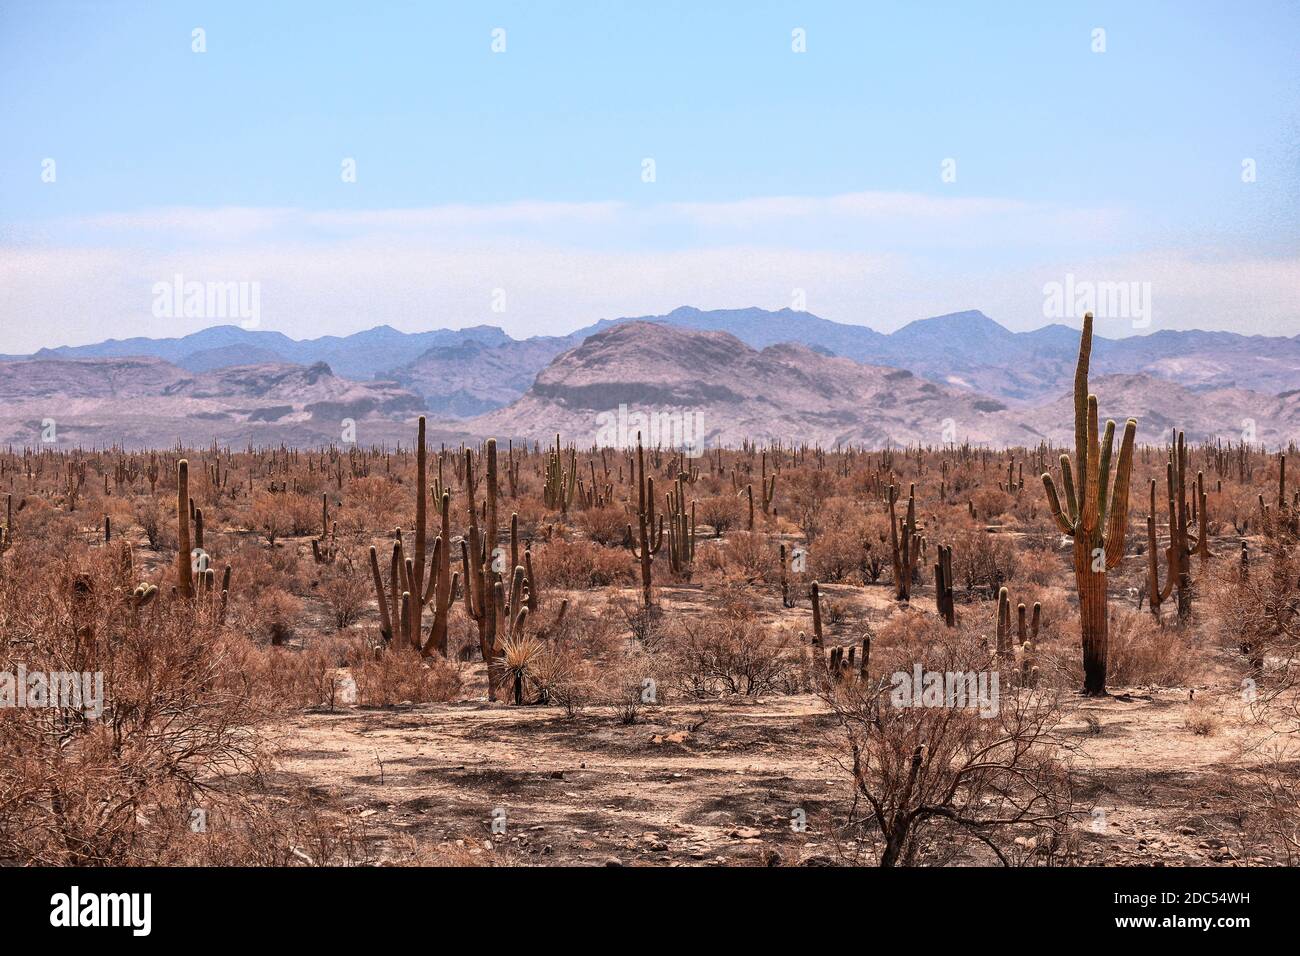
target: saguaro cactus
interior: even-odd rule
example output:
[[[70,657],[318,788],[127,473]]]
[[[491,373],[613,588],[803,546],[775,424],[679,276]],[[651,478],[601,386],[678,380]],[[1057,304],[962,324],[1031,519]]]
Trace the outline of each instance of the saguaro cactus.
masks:
[[[664,526],[661,515],[656,529],[654,499],[654,479],[647,476],[641,436],[638,432],[636,459],[636,479],[638,492],[637,529],[635,534],[630,523],[627,529],[627,535],[632,553],[639,560],[642,586],[643,606],[648,610],[652,603],[652,560],[662,547]]]
[[[1011,640],[1011,606],[1009,592],[1005,586],[999,590],[996,620],[995,641],[996,654],[1001,663],[1005,663],[1013,659],[1014,655]],[[1024,605],[1020,605],[1022,612]]]
[[[670,566],[675,573],[689,575],[693,562],[695,550],[695,502],[692,503],[688,514],[685,502],[685,473],[679,473],[674,490],[665,496],[668,514],[669,550]]]
[[[562,514],[567,514],[575,493],[577,476],[576,448],[570,447],[567,468],[565,464],[565,457],[559,434],[557,434],[554,448],[548,455],[545,468],[543,499],[546,508],[560,510]]]
[[[897,600],[910,600],[911,580],[922,551],[923,539],[917,531],[915,508],[915,485],[909,487],[906,517],[901,519],[896,516],[896,504],[898,497],[898,487],[891,483],[888,489],[887,498],[890,515],[890,531],[895,593]]]
[[[1191,594],[1190,559],[1193,554],[1202,554],[1202,563],[1208,556],[1206,513],[1207,503],[1202,472],[1198,472],[1194,494],[1198,496],[1199,525],[1197,535],[1189,531],[1193,518],[1189,511],[1186,482],[1187,456],[1183,432],[1177,432],[1167,465],[1167,501],[1170,541],[1166,550],[1167,574],[1165,585],[1160,584],[1154,520],[1155,480],[1151,479],[1150,490],[1151,512],[1148,516],[1148,598],[1152,614],[1159,620],[1161,605],[1176,587],[1178,620],[1182,622],[1189,620],[1191,613]]]
[[[1075,465],[1066,454],[1060,460],[1065,503],[1064,510],[1051,475],[1044,472],[1042,478],[1051,512],[1060,530],[1074,540],[1073,563],[1080,606],[1081,636],[1085,681],[1083,691],[1089,695],[1104,696],[1108,645],[1108,625],[1106,572],[1116,567],[1123,557],[1127,520],[1130,473],[1137,422],[1131,418],[1126,423],[1113,483],[1110,478],[1115,422],[1107,421],[1103,440],[1099,441],[1097,397],[1088,393],[1088,373],[1093,327],[1092,312],[1084,316],[1074,387],[1075,421]]]
[[[497,625],[499,620],[497,602],[500,589],[496,586],[504,569],[498,570],[494,555],[498,535],[497,512],[497,460],[495,439],[487,439],[482,454],[486,484],[486,499],[484,509],[484,526],[480,532],[478,512],[474,496],[473,461],[470,449],[465,450],[465,487],[469,529],[467,538],[462,540],[462,559],[465,582],[465,611],[478,627],[481,653],[488,667],[489,699],[495,701],[500,673]]]
[[[940,546],[938,548],[937,560],[934,566],[936,589],[936,603],[938,612],[948,627],[955,627],[955,608],[953,587],[952,554],[951,546]]]
[[[423,647],[424,656],[429,656],[435,652],[446,656],[448,652],[448,624],[450,608],[456,597],[458,575],[452,573],[450,564],[452,541],[450,526],[450,492],[443,491],[440,501],[440,534],[435,538],[431,576],[426,586],[424,598],[426,604],[432,597],[434,606],[434,615],[429,637]]]
[[[185,458],[177,461],[177,507],[178,529],[178,549],[176,570],[177,576],[177,592],[181,598],[190,599],[193,595],[192,578],[189,497],[188,462]]]

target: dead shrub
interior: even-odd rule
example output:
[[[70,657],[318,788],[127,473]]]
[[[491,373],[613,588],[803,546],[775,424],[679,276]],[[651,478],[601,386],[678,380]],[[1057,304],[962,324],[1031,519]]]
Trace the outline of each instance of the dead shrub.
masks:
[[[612,505],[587,509],[578,513],[576,525],[585,532],[589,540],[606,547],[624,547],[627,539],[628,516],[623,509]]]
[[[786,632],[772,633],[754,618],[730,615],[719,619],[712,619],[697,623],[682,623],[674,632],[667,646],[677,687],[693,697],[704,698],[732,695],[755,697],[787,689],[797,675],[799,659]]]
[[[996,596],[999,589],[1015,577],[1018,565],[1018,557],[1013,540],[1007,536],[976,529],[965,529],[957,533],[953,541],[953,569],[955,586],[964,588],[970,593],[979,593],[991,598]]]
[[[697,505],[697,519],[699,523],[712,529],[715,538],[720,537],[727,531],[739,524],[742,519],[742,502],[733,494],[725,494],[703,498]]]
[[[247,634],[255,636],[273,646],[283,646],[293,639],[301,622],[303,608],[301,600],[294,595],[277,587],[267,588],[250,600],[239,605],[235,616]]]
[[[978,519],[983,520],[998,518],[1007,512],[1014,502],[1012,496],[995,487],[986,487],[975,491],[971,497]]]
[[[777,569],[778,558],[766,535],[760,533],[734,532],[726,537],[719,545],[709,550],[711,565],[725,577],[741,579],[753,583],[772,579]]]
[[[871,862],[881,866],[940,865],[958,860],[961,854],[979,852],[1006,866],[1017,860],[1017,847],[1034,846],[1032,857],[1018,862],[1068,863],[1069,832],[1081,815],[1074,803],[1069,770],[1061,758],[1070,745],[1055,733],[1061,713],[1055,698],[1038,690],[1000,683],[994,715],[974,706],[918,706],[914,691],[902,696],[899,677],[886,678],[894,664],[878,667],[874,657],[869,679],[825,682],[822,693],[835,715],[843,735],[839,761],[852,780],[854,799],[845,812],[844,825],[855,838],[844,850],[851,863]],[[900,670],[905,677],[915,665],[928,674],[985,672],[988,668],[988,654],[979,638],[967,635],[922,649]]]
[[[534,560],[540,578],[551,586],[576,589],[606,586],[629,581],[631,577],[632,558],[630,551],[612,549],[584,539],[571,540],[557,539],[533,545]]]
[[[390,645],[377,654],[373,646],[359,640],[351,645],[349,651],[350,673],[357,687],[357,703],[367,706],[393,706],[400,703],[432,703],[453,700],[459,694],[462,684],[459,672],[455,665],[438,656],[424,657],[415,649]]]
[[[1207,704],[1198,701],[1189,706],[1184,719],[1184,727],[1196,736],[1212,736],[1216,734],[1221,724],[1219,716]]]
[[[321,575],[320,593],[332,616],[336,628],[342,630],[355,623],[374,597],[373,584],[367,577],[362,576],[349,560],[343,560]]]

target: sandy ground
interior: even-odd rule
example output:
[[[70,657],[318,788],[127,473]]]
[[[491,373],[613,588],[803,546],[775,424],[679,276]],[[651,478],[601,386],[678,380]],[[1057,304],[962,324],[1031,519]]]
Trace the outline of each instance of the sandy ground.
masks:
[[[610,708],[593,708],[572,719],[554,707],[511,707],[482,700],[446,704],[302,714],[283,726],[285,772],[331,804],[363,817],[378,859],[435,861],[445,851],[481,863],[608,865],[821,865],[850,859],[856,847],[837,838],[833,821],[848,799],[847,777],[834,760],[835,721],[819,698],[804,694],[739,703],[711,702],[646,707],[638,724],[624,725]],[[1076,700],[1060,729],[1082,746],[1076,762],[1082,798],[1096,808],[1083,826],[1082,861],[1091,864],[1197,865],[1278,862],[1254,849],[1240,827],[1233,785],[1245,762],[1239,750],[1246,737],[1228,707],[1218,707],[1224,726],[1209,736],[1198,736],[1183,725],[1190,706],[1185,691],[1119,692],[1108,700]],[[504,822],[504,833],[493,833],[493,818]]]

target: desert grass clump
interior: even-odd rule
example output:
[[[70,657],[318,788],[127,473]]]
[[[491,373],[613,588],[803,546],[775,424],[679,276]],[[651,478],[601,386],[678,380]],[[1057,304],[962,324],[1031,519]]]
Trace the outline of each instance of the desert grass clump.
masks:
[[[1184,720],[1184,727],[1193,734],[1197,736],[1213,736],[1218,732],[1221,726],[1221,719],[1208,703],[1201,701],[1195,701],[1188,707]]]

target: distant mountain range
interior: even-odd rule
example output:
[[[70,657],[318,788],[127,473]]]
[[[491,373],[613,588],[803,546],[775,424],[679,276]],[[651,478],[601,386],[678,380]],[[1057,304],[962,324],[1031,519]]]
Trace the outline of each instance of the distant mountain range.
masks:
[[[156,357],[194,372],[261,363],[328,364],[335,374],[361,380],[381,378],[397,380],[423,397],[430,412],[464,418],[504,406],[524,393],[536,375],[553,359],[595,333],[629,322],[654,322],[704,331],[726,332],[756,350],[791,341],[823,354],[905,369],[930,380],[1013,401],[1037,401],[1054,395],[1069,383],[1077,351],[1078,330],[1057,323],[1028,332],[1011,332],[977,310],[917,320],[887,335],[865,326],[833,322],[804,311],[751,309],[703,311],[685,306],[665,315],[601,320],[565,336],[536,336],[518,341],[494,325],[405,333],[384,325],[351,335],[295,340],[279,332],[219,326],[178,338],[109,340],[90,345],[44,349],[30,356],[0,356],[0,360],[26,358]],[[1093,356],[1094,372],[1144,374],[1169,380],[1194,391],[1239,387],[1274,394],[1300,389],[1300,337],[1245,336],[1232,332],[1166,331],[1120,339],[1095,338]]]
[[[0,442],[39,447],[49,421],[58,446],[168,447],[178,442],[190,445],[259,443],[311,446],[341,442],[346,419],[354,422],[361,442],[379,444],[409,440],[410,428],[404,423],[422,411],[422,399],[393,382],[359,382],[336,376],[327,365],[262,364],[195,373],[154,357],[54,358],[15,361],[0,365]]]
[[[889,334],[793,311],[679,309],[665,315],[600,321],[568,335],[515,339],[493,325],[405,334],[385,325],[352,335],[295,340],[280,333],[221,325],[179,338],[117,340],[0,358],[0,441],[31,442],[48,416],[83,444],[159,445],[175,441],[274,442],[307,445],[337,440],[342,418],[367,423],[358,433],[362,443],[396,441],[414,415],[427,412],[447,441],[478,435],[543,438],[560,431],[580,442],[594,440],[595,415],[623,404],[693,410],[702,414],[713,441],[770,440],[939,444],[949,421],[959,441],[1023,444],[1069,439],[1069,395],[1079,332],[1061,324],[1015,334],[976,310],[919,320]],[[1120,340],[1094,339],[1092,370],[1104,415],[1140,417],[1140,436],[1153,441],[1175,424],[1195,438],[1239,438],[1248,418],[1257,440],[1274,444],[1300,438],[1300,338],[1245,336],[1228,332],[1164,331]]]
[[[825,355],[799,343],[774,344],[757,351],[726,332],[703,332],[656,322],[632,322],[610,326],[557,358],[540,373],[528,393],[510,405],[464,423],[476,435],[547,441],[557,432],[578,444],[605,443],[623,405],[630,414],[653,412],[663,420],[655,439],[666,445],[702,440],[706,447],[738,445],[745,440],[864,445],[870,447],[916,443],[938,445],[951,442],[1031,447],[1046,439],[1060,446],[1073,441],[1073,405],[1068,385],[1048,402],[1013,402],[969,389],[928,380],[907,370]],[[1249,426],[1256,441],[1275,446],[1300,434],[1300,393],[1276,397],[1242,389],[1211,388],[1196,392],[1148,374],[1102,374],[1090,379],[1103,417],[1139,419],[1139,440],[1159,445],[1176,425],[1192,440],[1240,440]],[[645,428],[647,444],[653,424],[623,426],[622,442],[634,442],[637,428]]]

